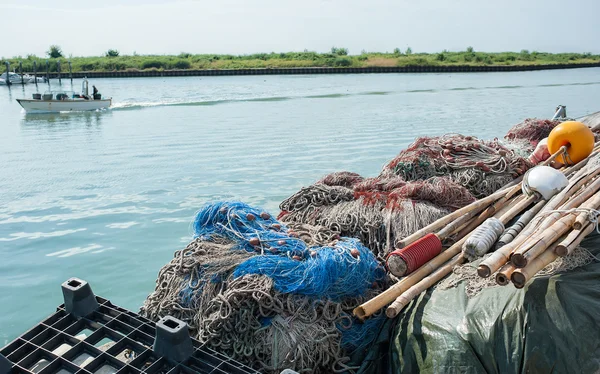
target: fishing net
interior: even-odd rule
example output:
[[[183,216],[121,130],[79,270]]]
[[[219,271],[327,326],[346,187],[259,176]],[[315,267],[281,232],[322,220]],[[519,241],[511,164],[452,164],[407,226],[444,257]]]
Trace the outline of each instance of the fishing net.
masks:
[[[309,205],[302,209],[291,211],[283,211],[279,218],[286,223],[303,223],[322,226],[340,233],[340,235],[359,239],[361,243],[368,247],[380,260],[384,259],[387,253],[394,248],[394,243],[409,235],[419,229],[450,213],[451,210],[425,201],[418,201],[407,199],[397,199],[388,205],[387,199],[373,200],[373,195],[369,201],[364,195],[353,201],[344,201],[334,205],[320,206]],[[297,193],[303,194],[302,190]]]
[[[505,136],[505,139],[512,142],[519,141],[526,141],[531,149],[532,151],[538,143],[543,139],[548,137],[553,128],[564,121],[562,120],[538,119],[534,118],[529,118],[512,127]]]
[[[329,174],[324,177],[317,183],[321,183],[330,186],[339,186],[351,188],[365,179],[363,177],[356,173],[345,171],[340,172],[336,172]]]
[[[360,323],[352,317],[352,309],[379,292],[386,284],[384,270],[368,248],[355,239],[340,237],[340,232],[312,225],[292,223],[285,225],[274,219],[268,213],[237,202],[225,202],[208,205],[199,211],[194,222],[195,239],[184,249],[175,252],[173,259],[160,270],[154,292],[149,295],[141,309],[141,314],[153,320],[170,315],[185,321],[196,339],[223,353],[263,372],[273,373],[289,368],[301,372],[329,372],[354,371],[354,362],[377,335],[384,317],[377,317],[365,323]]]
[[[482,290],[492,287],[500,287],[495,280],[497,272],[486,278],[480,277],[477,273],[477,267],[480,261],[470,262],[455,267],[450,275],[436,285],[436,288],[443,290],[458,286],[461,282],[465,282],[465,294],[470,298],[479,294]],[[576,268],[589,264],[596,259],[588,250],[582,247],[577,247],[573,252],[564,257],[560,257],[555,261],[551,263],[537,273],[534,277],[548,276],[572,270]],[[490,255],[482,257],[482,261]]]
[[[475,197],[480,198],[490,194],[509,181],[521,175],[533,166],[527,159],[516,154],[514,150],[502,144],[498,140],[486,141],[478,139],[474,137],[457,134],[451,134],[438,137],[423,137],[419,138],[384,167],[379,177],[388,178],[395,175],[400,177],[407,181],[422,180],[437,176],[446,176],[456,183],[468,189]]]

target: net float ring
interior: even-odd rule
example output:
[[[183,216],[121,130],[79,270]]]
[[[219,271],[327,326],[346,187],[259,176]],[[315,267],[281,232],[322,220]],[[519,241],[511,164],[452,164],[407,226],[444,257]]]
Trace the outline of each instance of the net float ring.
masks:
[[[575,164],[585,159],[592,153],[595,142],[594,135],[590,128],[581,122],[573,121],[567,121],[561,123],[552,130],[548,137],[548,151],[552,154],[560,150],[560,147],[567,146],[566,155],[559,155],[556,160],[566,165]]]

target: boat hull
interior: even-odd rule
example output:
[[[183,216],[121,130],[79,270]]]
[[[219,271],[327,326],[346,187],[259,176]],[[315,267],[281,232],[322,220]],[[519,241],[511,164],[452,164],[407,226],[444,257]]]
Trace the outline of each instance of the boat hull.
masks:
[[[109,108],[111,104],[111,99],[93,100],[39,100],[17,99],[20,105],[28,112],[60,112],[83,111],[91,111]]]

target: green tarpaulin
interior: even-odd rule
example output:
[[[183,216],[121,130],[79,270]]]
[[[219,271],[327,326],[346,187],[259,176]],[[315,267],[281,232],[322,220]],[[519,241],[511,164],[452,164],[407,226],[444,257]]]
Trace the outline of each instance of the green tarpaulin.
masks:
[[[537,277],[520,290],[511,285],[490,287],[470,299],[466,295],[463,282],[457,287],[444,290],[439,289],[429,290],[416,299],[394,320],[388,320],[382,329],[376,342],[368,352],[361,368],[361,373],[552,373],[600,373],[600,262],[594,261],[588,265],[566,272],[547,277]],[[583,241],[582,246],[600,258],[600,236],[595,235]]]

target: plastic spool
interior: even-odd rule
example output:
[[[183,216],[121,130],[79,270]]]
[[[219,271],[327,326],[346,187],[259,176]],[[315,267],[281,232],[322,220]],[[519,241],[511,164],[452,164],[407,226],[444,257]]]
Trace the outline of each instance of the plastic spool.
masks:
[[[442,248],[442,244],[439,238],[434,234],[430,233],[419,239],[413,243],[401,249],[397,249],[389,254],[386,261],[386,265],[390,273],[398,277],[404,276],[414,271],[436,256],[441,253]]]
[[[595,141],[593,133],[590,128],[581,122],[573,121],[566,121],[555,127],[550,133],[548,139],[548,149],[551,154],[555,153],[563,146],[567,146],[567,152],[568,156],[567,160],[563,155],[558,156],[556,160],[566,165],[577,163],[583,160],[589,156],[593,150]]]
[[[504,231],[505,228],[501,221],[496,218],[492,217],[486,220],[477,228],[473,232],[468,238],[463,245],[462,251],[466,258],[470,261],[482,256],[490,250],[496,241]]]

